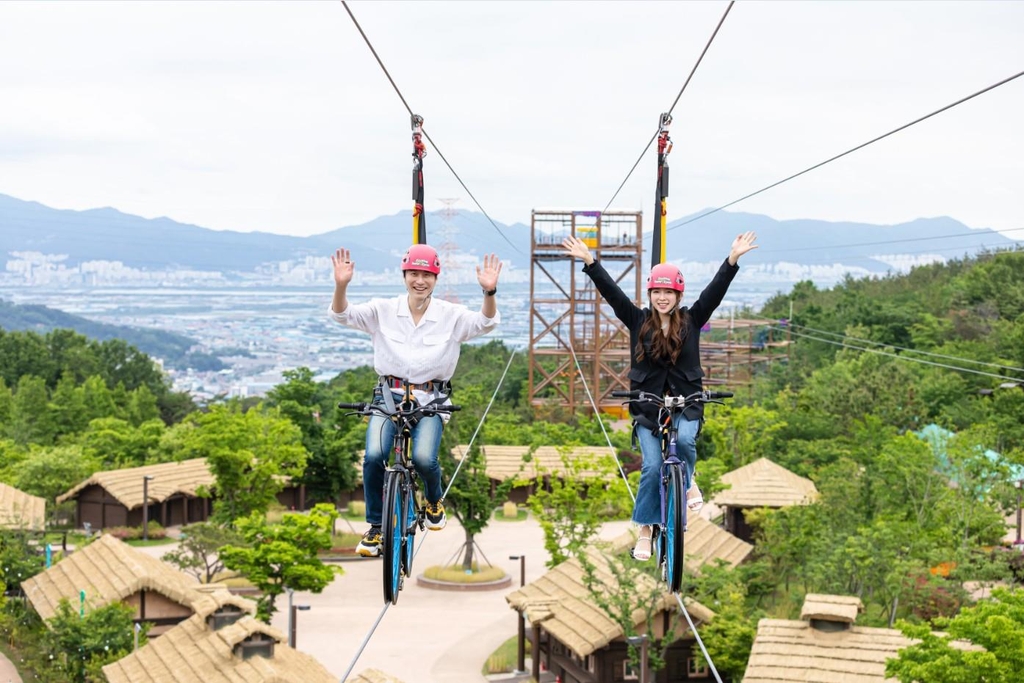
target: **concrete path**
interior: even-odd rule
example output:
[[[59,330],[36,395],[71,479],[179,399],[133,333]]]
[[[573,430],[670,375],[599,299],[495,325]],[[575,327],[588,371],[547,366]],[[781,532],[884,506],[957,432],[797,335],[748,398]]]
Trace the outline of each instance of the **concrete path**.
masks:
[[[476,541],[488,560],[514,577],[509,588],[479,592],[457,592],[433,590],[416,585],[415,576],[428,566],[448,564],[465,540],[464,532],[456,520],[449,519],[447,528],[440,532],[429,532],[414,562],[414,576],[408,579],[396,605],[389,607],[349,676],[353,676],[369,668],[378,669],[406,683],[492,683],[481,674],[488,656],[506,640],[517,635],[517,613],[508,606],[504,596],[519,586],[519,560],[509,560],[510,555],[526,554],[526,582],[533,581],[546,572],[547,553],[539,524],[531,518],[514,522],[492,521]],[[310,610],[297,612],[297,649],[313,656],[340,681],[383,608],[381,560],[363,558],[337,564],[346,572],[334,580],[321,594],[295,593],[294,604],[311,606]],[[287,597],[279,597],[272,625],[287,634]],[[629,521],[607,523],[599,536],[612,539],[630,527]],[[138,549],[157,558],[175,548],[176,544]],[[361,534],[366,525],[356,522],[351,529]],[[339,520],[339,527],[348,526],[345,520]],[[417,545],[425,536],[417,533]]]
[[[15,666],[2,654],[0,654],[0,683],[22,683],[22,680]]]
[[[519,561],[508,560],[510,555],[526,554],[526,581],[532,581],[544,573],[548,555],[543,546],[543,534],[537,522],[530,519],[518,522],[492,521],[476,541],[492,564],[503,568],[514,577],[510,588],[480,592],[454,592],[425,589],[408,578],[397,605],[390,606],[353,669],[351,675],[373,667],[409,683],[486,683],[482,670],[487,658],[501,643],[517,634],[517,616],[503,597],[519,586]],[[297,649],[311,654],[340,680],[384,607],[381,584],[382,567],[379,560],[368,559],[342,563],[345,572],[320,595],[295,594],[295,603],[309,605],[311,610],[297,612]],[[465,540],[464,532],[453,519],[444,531],[426,533],[426,540],[414,563],[414,575],[428,566],[447,563]],[[282,598],[273,625],[283,631],[287,629],[287,601]],[[630,526],[627,521],[608,524],[601,534],[603,538],[612,538]]]

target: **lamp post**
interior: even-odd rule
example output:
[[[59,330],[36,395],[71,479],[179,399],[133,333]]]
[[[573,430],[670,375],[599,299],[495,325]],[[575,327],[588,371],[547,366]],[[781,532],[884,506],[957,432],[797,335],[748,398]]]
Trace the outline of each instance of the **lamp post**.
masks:
[[[148,542],[148,505],[149,501],[148,492],[148,482],[155,478],[151,475],[145,475],[143,479],[143,540]]]
[[[517,661],[517,668],[516,673],[525,673],[525,621],[526,617],[524,612],[520,612],[518,616],[518,638]],[[525,586],[525,555],[511,555],[509,560],[520,560],[520,584],[521,588]],[[534,652],[532,656],[537,657],[538,653]]]
[[[627,642],[632,646],[640,648],[640,668],[639,683],[648,683],[648,637],[645,633],[644,635],[628,637]]]
[[[311,609],[310,605],[292,605],[290,608],[290,616],[289,620],[290,624],[289,635],[289,646],[294,649],[296,647],[297,635],[297,611],[307,611]]]

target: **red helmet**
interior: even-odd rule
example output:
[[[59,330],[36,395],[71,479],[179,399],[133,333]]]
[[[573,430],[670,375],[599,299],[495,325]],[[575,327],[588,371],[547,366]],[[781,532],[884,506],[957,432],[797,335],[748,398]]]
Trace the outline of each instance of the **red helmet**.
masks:
[[[647,281],[647,291],[658,288],[671,289],[681,293],[684,291],[685,285],[683,276],[680,270],[674,265],[667,263],[662,263],[653,267]]]
[[[440,262],[438,254],[436,250],[428,245],[424,244],[417,244],[411,246],[402,258],[402,271],[417,270],[424,271],[439,275],[440,271]]]

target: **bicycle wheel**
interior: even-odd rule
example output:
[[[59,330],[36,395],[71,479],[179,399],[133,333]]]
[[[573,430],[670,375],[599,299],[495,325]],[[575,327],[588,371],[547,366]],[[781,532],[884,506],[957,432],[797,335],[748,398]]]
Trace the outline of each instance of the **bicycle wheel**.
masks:
[[[401,580],[402,551],[405,528],[403,523],[405,506],[401,476],[397,471],[387,470],[384,491],[382,529],[382,544],[384,600],[393,604],[397,603]]]
[[[681,465],[669,466],[669,475],[666,494],[667,498],[667,516],[665,528],[666,568],[666,580],[672,592],[679,592],[683,571],[683,563],[686,493],[686,487]]]
[[[404,530],[403,551],[402,564],[405,576],[411,577],[415,542],[415,533],[417,522],[417,514],[414,488],[411,483],[403,488],[404,492],[405,523]]]

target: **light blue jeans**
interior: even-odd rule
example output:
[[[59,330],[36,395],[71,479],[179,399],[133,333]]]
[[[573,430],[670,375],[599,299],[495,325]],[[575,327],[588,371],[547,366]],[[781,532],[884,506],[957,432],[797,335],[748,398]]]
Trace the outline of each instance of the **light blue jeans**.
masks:
[[[637,425],[637,435],[642,455],[641,475],[632,518],[633,522],[639,525],[661,525],[661,505],[660,482],[663,459],[661,447],[661,436],[652,434],[651,430],[641,425]],[[687,465],[686,481],[688,486],[692,481],[696,459],[696,439],[700,425],[700,420],[688,420],[680,413],[672,417],[677,433],[677,457]]]
[[[393,422],[379,415],[372,415],[369,421],[366,434],[366,448],[363,468],[364,496],[366,504],[366,521],[372,526],[380,526],[382,518],[384,474],[393,452],[395,426]],[[435,503],[441,499],[443,492],[441,486],[441,470],[438,460],[438,453],[442,437],[443,419],[435,415],[422,418],[412,430],[411,459],[422,483],[424,495],[429,503]],[[382,404],[382,399],[375,397],[374,403]]]

